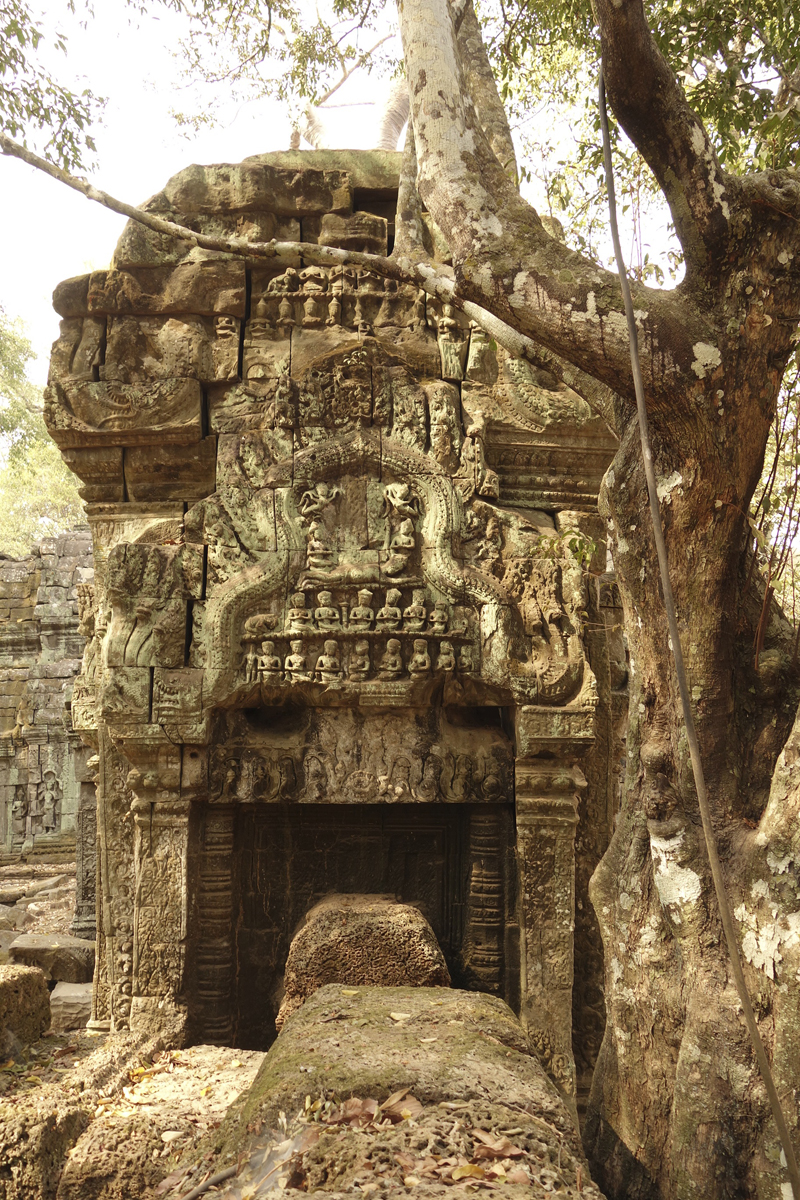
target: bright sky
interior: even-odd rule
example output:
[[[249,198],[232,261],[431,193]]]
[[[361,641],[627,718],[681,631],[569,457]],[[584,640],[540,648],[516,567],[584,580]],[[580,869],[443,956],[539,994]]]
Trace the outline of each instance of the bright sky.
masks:
[[[58,79],[75,90],[86,88],[109,98],[102,124],[95,129],[98,167],[91,181],[115,197],[138,204],[160,189],[173,174],[194,162],[236,162],[251,154],[289,148],[290,124],[279,105],[262,100],[229,110],[224,126],[187,138],[170,115],[170,109],[190,109],[191,103],[175,86],[180,72],[171,52],[183,27],[176,17],[153,5],[159,16],[135,25],[124,0],[96,0],[96,15],[83,29],[68,15],[65,0],[41,0],[46,31],[61,26],[69,31],[69,55],[52,54],[52,68]],[[51,343],[58,335],[58,318],[51,306],[52,289],[62,279],[106,266],[126,221],[17,160],[0,155],[0,228],[4,229],[0,294],[0,304],[8,316],[22,318],[39,357],[30,374],[37,384],[44,382]],[[333,111],[330,122],[338,124],[336,140],[341,146],[368,147],[374,136],[374,109],[361,106]],[[386,89],[373,78],[357,83],[354,78],[335,100],[382,99]]]

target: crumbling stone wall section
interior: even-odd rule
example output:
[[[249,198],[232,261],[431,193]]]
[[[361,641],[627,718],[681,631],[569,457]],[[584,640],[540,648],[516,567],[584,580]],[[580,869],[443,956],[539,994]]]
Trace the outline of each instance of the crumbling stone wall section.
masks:
[[[87,527],[39,542],[25,559],[0,558],[0,845],[5,853],[72,850],[80,821],[81,789],[90,752],[72,728],[69,713],[72,685],[80,670],[85,640],[80,627],[81,598],[90,609],[93,568],[91,536]]]
[[[316,267],[296,257],[265,261],[210,254],[130,224],[108,269],[60,284],[53,301],[63,319],[46,396],[47,427],[82,482],[94,539],[95,577],[87,649],[72,699],[72,724],[98,752],[98,948],[94,1021],[149,1031],[179,1020],[192,1038],[263,1049],[273,1036],[280,981],[293,934],[308,910],[330,892],[384,894],[418,906],[433,929],[455,985],[500,995],[520,1013],[550,1074],[568,1094],[575,1091],[571,996],[575,973],[576,825],[590,827],[581,888],[609,832],[611,776],[594,758],[598,731],[605,756],[612,742],[610,651],[602,637],[601,592],[585,569],[590,538],[601,570],[605,555],[596,495],[616,441],[578,396],[548,373],[512,358],[450,305],[359,266]],[[200,230],[385,253],[391,248],[400,159],[394,154],[292,152],[179,172],[148,207]]]

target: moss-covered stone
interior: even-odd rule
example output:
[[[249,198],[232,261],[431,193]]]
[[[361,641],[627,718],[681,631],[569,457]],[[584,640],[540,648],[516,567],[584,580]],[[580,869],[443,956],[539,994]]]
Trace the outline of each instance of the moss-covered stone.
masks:
[[[216,1136],[218,1167],[223,1167],[245,1152],[254,1178],[270,1143],[269,1131],[281,1128],[305,1146],[304,1111],[322,1100],[329,1122],[317,1142],[303,1151],[297,1186],[331,1197],[374,1174],[380,1195],[397,1194],[405,1173],[416,1178],[414,1165],[430,1159],[427,1178],[414,1195],[434,1195],[450,1186],[434,1173],[450,1160],[483,1163],[473,1131],[476,1127],[495,1138],[514,1130],[514,1146],[521,1152],[513,1162],[528,1175],[505,1194],[583,1196],[600,1196],[589,1178],[578,1135],[567,1108],[528,1047],[524,1031],[506,1004],[495,997],[442,988],[360,988],[332,984],[319,989],[289,1020],[265,1059],[249,1093],[236,1104]],[[393,1124],[353,1128],[335,1117],[335,1103],[352,1098],[382,1102],[406,1088],[422,1106],[421,1113]]]

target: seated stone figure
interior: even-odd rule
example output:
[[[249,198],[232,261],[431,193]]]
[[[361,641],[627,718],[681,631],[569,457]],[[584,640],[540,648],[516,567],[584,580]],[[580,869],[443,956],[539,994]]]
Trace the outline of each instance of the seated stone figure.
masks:
[[[358,631],[365,631],[371,629],[375,614],[371,604],[373,593],[367,589],[363,589],[358,592],[358,604],[350,611],[349,627]]]
[[[414,678],[419,678],[429,674],[431,665],[430,658],[428,651],[427,642],[423,639],[416,639],[413,643],[414,652],[408,666],[409,674]]]
[[[442,641],[440,645],[439,652],[436,663],[436,670],[444,672],[453,672],[456,666],[456,662],[453,647],[451,643],[447,641]]]
[[[425,590],[414,590],[412,594],[412,604],[406,607],[403,612],[403,629],[409,632],[418,632],[423,631],[427,617],[427,611],[425,605]]]
[[[400,678],[403,671],[403,664],[400,641],[396,639],[389,639],[386,650],[379,665],[379,679],[386,681]]]
[[[281,679],[281,660],[275,653],[274,642],[265,640],[262,644],[262,653],[258,657],[258,676],[262,683],[279,683]]]
[[[339,609],[332,604],[332,593],[328,591],[320,591],[318,595],[318,605],[314,612],[314,617],[317,628],[323,631],[339,631],[341,627],[341,615]]]
[[[326,640],[324,644],[324,652],[317,660],[315,670],[316,680],[321,683],[328,684],[341,680],[341,667],[338,643],[333,640]]]
[[[378,612],[376,618],[376,624],[379,629],[390,630],[395,630],[399,628],[402,618],[402,614],[399,604],[401,597],[401,592],[396,589],[389,589],[386,594],[386,600],[384,605]]]
[[[440,600],[435,602],[434,608],[430,616],[430,629],[432,633],[439,634],[443,634],[447,629],[449,618],[448,608],[446,602]]]
[[[370,671],[370,666],[369,643],[364,640],[360,640],[355,643],[354,650],[350,657],[349,664],[349,679],[354,682],[363,682],[368,678]]]
[[[303,592],[296,592],[291,596],[292,606],[288,609],[286,623],[286,631],[292,633],[305,633],[313,629],[313,614],[311,610],[306,608],[306,598]]]
[[[295,640],[290,643],[291,652],[284,661],[285,680],[292,683],[311,682],[311,677],[308,670],[307,660],[304,651],[304,644],[302,640]]]

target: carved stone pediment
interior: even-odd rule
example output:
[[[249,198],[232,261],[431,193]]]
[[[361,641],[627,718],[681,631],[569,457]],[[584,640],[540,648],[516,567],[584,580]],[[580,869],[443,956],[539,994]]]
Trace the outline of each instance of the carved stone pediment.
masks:
[[[590,823],[605,830],[611,771],[580,772],[609,704],[594,678],[613,619],[598,603],[591,573],[605,566],[596,492],[614,446],[578,396],[546,374],[513,360],[452,306],[358,266],[318,267],[296,259],[252,263],[188,253],[186,247],[129,227],[110,270],[61,285],[56,298],[64,319],[52,362],[45,417],[67,460],[82,479],[94,536],[95,583],[80,612],[89,640],[72,701],[73,727],[99,747],[98,828],[102,844],[96,1020],[149,1029],[181,1015],[199,1039],[263,1045],[273,1034],[275,992],[291,935],[304,912],[327,891],[395,894],[426,908],[455,980],[504,995],[522,1012],[568,1088],[577,796],[588,784]],[[302,240],[386,252],[386,198],[397,187],[395,158],[344,154],[342,170],[290,155],[233,167],[191,168],[171,181],[157,203],[202,228]]]

